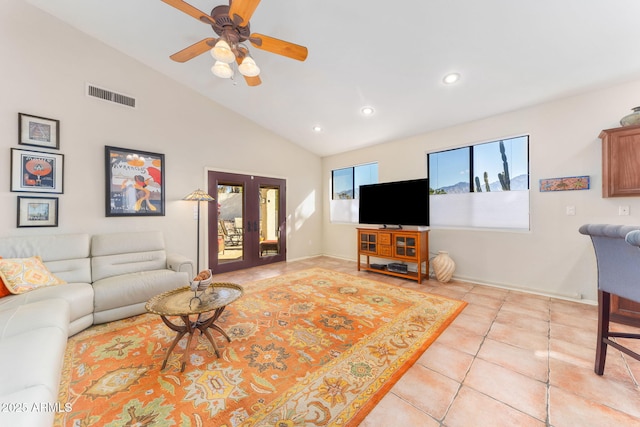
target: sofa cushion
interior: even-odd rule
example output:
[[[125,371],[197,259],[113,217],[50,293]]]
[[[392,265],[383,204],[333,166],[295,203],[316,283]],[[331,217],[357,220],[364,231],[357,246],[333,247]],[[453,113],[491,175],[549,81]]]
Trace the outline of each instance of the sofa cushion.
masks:
[[[39,385],[45,385],[56,397],[64,353],[66,346],[69,317],[69,304],[61,299],[50,299],[50,300],[21,305],[12,309],[0,311],[0,364],[3,368],[0,372],[0,396],[22,389]]]
[[[21,334],[30,334],[32,331],[43,328],[58,328],[66,337],[68,329],[70,312],[70,305],[63,299],[50,298],[48,300],[22,304],[11,308],[0,309],[0,343],[6,339]]]
[[[90,284],[84,283],[70,283],[65,285],[40,288],[31,292],[12,296],[0,299],[0,311],[11,309],[21,305],[54,299],[62,299],[67,302],[70,308],[70,315],[68,319],[72,324],[78,320],[87,317],[92,317],[94,304],[93,299],[93,288]],[[74,327],[69,329],[71,335],[78,332],[80,330]],[[86,326],[85,327],[93,323],[91,318],[82,323]]]
[[[45,262],[89,257],[89,244],[90,242],[88,234],[59,234],[55,235],[21,236],[0,238],[0,256],[7,258],[24,258],[36,255],[39,255]]]
[[[180,287],[189,285],[188,278],[186,273],[179,273],[166,269],[158,270],[138,272],[120,275],[99,280],[93,283],[95,295],[95,305],[94,310],[96,313],[111,309],[135,304],[144,303],[157,294]]]
[[[50,300],[20,305],[10,309],[0,310],[0,367],[0,406],[13,410],[0,412],[0,426],[22,427],[52,426],[58,397],[59,384],[66,344],[69,316],[69,304],[63,299],[48,299]],[[17,299],[23,295],[18,295],[7,299]]]
[[[167,261],[162,232],[148,231],[146,232],[114,233],[98,235],[94,235],[91,240],[91,273],[93,282],[109,277],[142,271],[167,269]]]
[[[31,291],[40,287],[52,286],[67,283],[50,272],[44,264],[39,256],[33,256],[28,258],[22,258],[0,259],[0,277],[11,293],[18,294]]]
[[[164,238],[162,232],[158,231],[143,231],[139,232],[129,232],[100,234],[92,236],[91,241],[91,257],[102,256],[118,254],[165,250]]]
[[[39,255],[50,271],[61,279],[70,282],[91,282],[91,276],[89,255],[90,249],[90,239],[88,234],[58,234],[60,235],[32,236],[21,236],[0,238],[0,256],[7,258],[24,258]]]
[[[57,395],[67,339],[67,334],[56,327],[43,327],[8,337],[0,340],[0,364],[3,368],[0,372],[0,395],[8,394],[23,389],[40,385],[44,386],[55,396]]]

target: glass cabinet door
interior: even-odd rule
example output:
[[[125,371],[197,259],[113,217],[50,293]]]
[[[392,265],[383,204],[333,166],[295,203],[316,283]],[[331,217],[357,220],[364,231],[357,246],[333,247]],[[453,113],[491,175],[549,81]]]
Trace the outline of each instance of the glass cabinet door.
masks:
[[[360,233],[360,249],[362,252],[377,253],[377,233]]]
[[[417,242],[415,237],[411,236],[403,235],[399,234],[395,236],[395,254],[400,257],[415,258],[417,255]]]

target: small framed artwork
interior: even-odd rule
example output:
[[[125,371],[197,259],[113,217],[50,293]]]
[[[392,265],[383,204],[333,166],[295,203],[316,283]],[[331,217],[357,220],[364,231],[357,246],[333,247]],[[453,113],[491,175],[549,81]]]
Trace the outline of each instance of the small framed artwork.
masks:
[[[47,198],[18,196],[17,221],[17,227],[58,227],[58,197]]]
[[[105,146],[106,196],[105,204],[107,217],[118,216],[165,216],[165,186],[164,173],[165,165],[164,154],[153,153],[144,151]]]
[[[26,192],[55,193],[59,194],[63,193],[63,179],[64,155],[60,154],[18,149],[11,148],[11,192]]]
[[[19,113],[19,139],[18,144],[35,146],[55,149],[59,149],[60,145],[60,124],[59,120],[52,119]]]
[[[586,190],[590,189],[590,176],[571,176],[573,177],[550,178],[544,179],[540,179],[540,192],[564,191],[579,190]]]

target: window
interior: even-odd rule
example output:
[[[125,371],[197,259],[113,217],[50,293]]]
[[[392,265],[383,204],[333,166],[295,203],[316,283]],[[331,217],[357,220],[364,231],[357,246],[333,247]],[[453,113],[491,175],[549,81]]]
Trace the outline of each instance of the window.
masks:
[[[339,169],[332,171],[332,199],[359,199],[359,186],[378,182],[378,167],[377,163],[371,163],[357,166]]]
[[[517,229],[529,229],[529,180],[528,135],[484,143],[440,152],[428,153],[428,162],[431,198],[431,226],[472,227],[483,227]]]
[[[428,154],[430,193],[435,194],[470,192],[469,177],[470,172],[469,163],[471,156],[471,147],[465,147],[457,149]]]
[[[332,192],[330,206],[330,218],[331,222],[358,223],[359,193],[359,186],[378,182],[378,166],[377,162],[339,169],[333,170],[332,175],[331,184]]]

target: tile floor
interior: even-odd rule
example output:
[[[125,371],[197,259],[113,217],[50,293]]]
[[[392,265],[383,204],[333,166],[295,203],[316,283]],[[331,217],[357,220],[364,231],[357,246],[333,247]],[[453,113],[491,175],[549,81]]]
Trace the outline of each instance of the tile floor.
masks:
[[[227,280],[242,283],[311,267],[323,267],[396,285],[466,301],[470,304],[398,382],[361,424],[366,427],[383,426],[425,427],[438,426],[572,426],[640,426],[640,363],[609,347],[604,376],[598,376],[593,371],[596,337],[597,314],[595,306],[541,296],[455,281],[443,284],[431,279],[422,283],[366,272],[357,272],[356,263],[327,257],[318,257],[305,260],[277,264],[217,275],[215,280]],[[616,330],[634,330],[619,325]],[[633,349],[640,353],[640,343]]]

